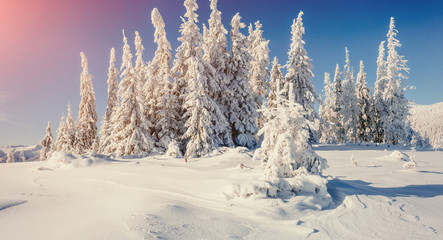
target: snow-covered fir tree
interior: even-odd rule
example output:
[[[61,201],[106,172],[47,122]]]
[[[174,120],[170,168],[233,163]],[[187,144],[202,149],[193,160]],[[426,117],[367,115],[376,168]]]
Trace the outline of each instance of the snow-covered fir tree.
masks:
[[[326,160],[316,154],[308,142],[309,137],[308,122],[305,117],[303,107],[298,103],[294,102],[293,91],[288,92],[291,100],[284,99],[281,95],[283,92],[279,91],[277,98],[277,107],[273,108],[269,108],[263,112],[267,118],[264,128],[260,130],[259,134],[264,134],[264,140],[261,148],[256,151],[254,158],[261,159],[264,166],[265,176],[266,180],[273,182],[278,184],[280,178],[291,178],[303,173],[320,174],[327,166]],[[292,90],[292,83],[290,83],[290,90]]]
[[[383,95],[386,85],[387,69],[385,57],[385,50],[384,46],[386,41],[382,41],[379,46],[379,51],[377,61],[377,69],[376,80],[374,86],[373,100],[374,102],[374,127],[373,132],[374,142],[378,143],[382,143],[384,139],[383,134],[384,134],[382,121],[383,117],[387,111],[386,107],[386,103],[384,102]]]
[[[50,156],[53,150],[53,137],[52,133],[51,124],[49,121],[46,129],[46,133],[45,137],[40,141],[41,148],[42,147],[40,151],[40,160],[42,161],[47,160]]]
[[[256,109],[262,108],[264,103],[264,99],[268,97],[269,85],[268,78],[270,73],[269,70],[270,59],[269,58],[269,40],[265,40],[263,36],[262,25],[258,20],[255,24],[255,30],[252,26],[252,23],[249,27],[248,46],[248,50],[250,54],[253,58],[250,63],[249,77],[252,91],[254,95],[254,99],[256,103]],[[258,123],[260,129],[263,125],[264,121],[263,116],[259,116]]]
[[[213,93],[219,91],[218,78],[216,71],[203,57],[203,38],[196,23],[198,22],[196,11],[198,6],[195,0],[187,0],[183,3],[186,9],[185,18],[182,18],[183,22],[180,29],[181,35],[179,39],[182,43],[177,50],[176,58],[172,70],[175,76],[175,92],[179,97],[179,102],[182,108],[181,112],[183,119],[185,132],[182,136],[182,145],[185,149],[185,160],[189,157],[199,157],[210,153],[216,148],[224,143],[221,137],[228,133],[228,124],[216,101],[211,97]]]
[[[331,143],[335,142],[333,131],[332,127],[336,118],[335,117],[333,97],[333,83],[331,83],[329,73],[326,72],[324,78],[324,88],[323,92],[324,96],[319,108],[320,125],[319,128],[319,141],[322,143]]]
[[[344,127],[342,112],[341,100],[341,96],[343,92],[342,80],[340,74],[339,65],[337,64],[336,66],[333,83],[333,89],[331,103],[333,106],[333,110],[330,123],[331,125],[333,137],[332,136],[331,140],[337,143],[343,143],[346,139],[346,133]]]
[[[204,59],[214,67],[218,76],[217,81],[218,89],[210,93],[212,98],[216,101],[220,109],[224,116],[228,116],[228,109],[226,97],[227,97],[227,91],[229,80],[227,73],[227,69],[229,60],[229,54],[227,48],[227,32],[221,20],[221,12],[218,10],[217,5],[218,0],[210,0],[211,15],[208,21],[208,28],[204,27]],[[220,137],[222,139],[225,146],[234,146],[230,127],[228,124],[228,131],[224,131]]]
[[[292,35],[290,49],[288,53],[289,58],[286,66],[287,72],[285,76],[286,80],[284,96],[289,97],[289,83],[294,84],[294,92],[295,102],[296,102],[302,105],[305,112],[305,116],[308,121],[313,122],[317,115],[314,109],[314,102],[319,100],[314,87],[311,81],[311,79],[314,75],[311,70],[313,67],[311,63],[311,59],[307,56],[307,53],[304,47],[305,42],[303,41],[302,37],[305,32],[305,28],[303,26],[302,18],[303,12],[300,11],[296,20],[294,19],[292,27]],[[309,129],[310,133],[310,141],[316,141],[317,139],[316,132],[311,125]]]
[[[347,48],[345,48],[346,56],[345,64],[343,72],[342,92],[340,100],[341,110],[341,114],[343,118],[343,125],[346,135],[347,141],[352,142],[357,142],[357,116],[360,112],[357,105],[356,89],[355,88],[353,72],[352,68],[350,64],[349,56],[349,52]]]
[[[65,136],[64,137],[65,141],[62,145],[62,149],[61,150],[67,153],[73,153],[75,149],[75,144],[76,128],[72,111],[71,105],[72,104],[68,103],[67,108],[67,114],[65,126],[66,127],[66,131],[64,131]]]
[[[115,64],[116,60],[115,54],[115,50],[113,47],[110,52],[110,59],[109,63],[107,85],[108,83],[108,97],[107,106],[105,114],[103,118],[100,132],[101,138],[99,152],[103,152],[106,146],[112,143],[111,135],[114,122],[111,122],[112,116],[118,107],[119,105],[119,101],[117,96],[118,86],[118,82],[117,78],[119,73],[117,68]]]
[[[171,81],[172,77],[170,71],[171,48],[170,42],[167,40],[165,28],[165,24],[157,8],[152,9],[151,17],[152,23],[155,29],[154,36],[154,42],[157,43],[157,49],[154,57],[150,64],[150,72],[149,81],[156,85],[155,93],[153,97],[157,99],[155,108],[154,109],[154,129],[153,133],[157,146],[163,149],[167,149],[169,143],[178,137],[179,129],[178,131],[179,125],[178,124],[180,117],[177,111],[178,107],[179,109],[177,96],[173,94],[172,83]]]
[[[15,162],[14,154],[12,148],[10,144],[7,148],[6,153],[6,163],[11,163]]]
[[[278,89],[283,89],[284,79],[281,69],[282,67],[278,62],[278,58],[274,56],[270,73],[270,87],[268,101],[268,108],[272,108],[276,107],[276,103],[278,91]],[[276,85],[279,84],[280,86]]]
[[[366,77],[366,73],[364,72],[364,68],[363,61],[360,61],[360,70],[357,76],[356,86],[357,100],[357,106],[360,111],[357,117],[357,141],[362,142],[370,142],[374,139],[372,137],[373,119],[373,103],[370,92],[369,88],[367,86]]]
[[[386,115],[382,117],[382,121],[384,132],[384,142],[391,143],[395,145],[402,142],[407,142],[409,126],[408,118],[409,110],[408,102],[404,94],[404,90],[407,88],[406,75],[410,69],[406,66],[407,61],[402,56],[398,54],[396,48],[402,47],[400,43],[396,38],[398,32],[395,28],[394,19],[395,18],[391,17],[388,34],[387,46],[388,50],[387,63],[386,87],[383,93],[383,98],[386,105]]]
[[[88,71],[88,63],[85,54],[81,51],[81,63],[83,70],[80,76],[80,91],[81,99],[79,107],[79,112],[77,121],[76,125],[75,140],[75,152],[79,154],[85,153],[91,150],[94,141],[98,141],[97,126],[97,118],[95,99],[95,95],[92,83],[92,75]]]
[[[228,118],[231,125],[233,139],[236,145],[250,148],[254,148],[256,145],[256,141],[255,136],[258,131],[257,121],[258,115],[256,105],[248,77],[249,73],[250,63],[252,57],[249,53],[247,47],[247,39],[240,31],[240,29],[245,27],[245,24],[241,22],[241,18],[238,13],[232,18],[231,25],[231,39],[232,43],[231,50],[231,58],[229,64],[229,74],[230,78],[228,103],[229,109],[229,114]]]
[[[124,43],[121,70],[121,80],[119,84],[119,88],[117,94],[120,100],[120,105],[112,116],[111,122],[114,122],[111,137],[112,139],[111,144],[105,147],[105,152],[113,153],[119,156],[128,155],[139,155],[152,152],[154,149],[154,142],[150,133],[149,129],[152,125],[146,117],[145,114],[147,112],[145,108],[143,95],[140,88],[140,76],[133,66],[132,61],[133,56],[130,49],[127,39],[123,30],[123,39]]]
[[[57,130],[57,138],[54,146],[54,150],[58,151],[62,151],[66,136],[66,123],[65,118],[63,113],[62,116],[60,120],[59,126]]]

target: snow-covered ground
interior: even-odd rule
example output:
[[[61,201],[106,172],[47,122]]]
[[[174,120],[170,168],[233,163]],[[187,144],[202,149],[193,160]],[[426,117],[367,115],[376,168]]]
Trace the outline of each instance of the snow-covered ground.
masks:
[[[378,146],[328,146],[316,146],[317,153],[326,158],[330,167],[324,173],[329,179],[328,190],[334,202],[322,210],[313,196],[300,196],[280,198],[265,198],[259,195],[246,198],[232,198],[232,189],[250,186],[263,180],[263,171],[260,162],[252,161],[251,153],[234,149],[217,156],[190,160],[185,164],[182,159],[171,158],[160,155],[140,159],[132,158],[111,159],[100,155],[89,155],[77,157],[57,153],[50,162],[0,163],[0,239],[210,239],[438,239],[443,237],[443,152],[399,150],[414,159],[418,163],[417,171],[403,169],[405,158],[398,152]]]

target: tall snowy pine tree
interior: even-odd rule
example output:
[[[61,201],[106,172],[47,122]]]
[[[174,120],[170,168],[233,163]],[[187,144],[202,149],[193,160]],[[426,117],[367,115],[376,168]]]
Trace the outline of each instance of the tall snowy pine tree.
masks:
[[[408,120],[409,110],[408,102],[404,94],[404,91],[407,87],[406,79],[407,79],[406,73],[408,73],[407,60],[403,59],[403,56],[397,54],[396,48],[401,46],[400,42],[395,38],[398,32],[395,28],[393,16],[391,17],[389,29],[387,36],[388,38],[387,74],[386,78],[387,84],[382,95],[387,108],[386,114],[382,119],[384,134],[384,142],[391,143],[395,145],[401,142],[405,143],[407,140],[409,128],[409,124]]]
[[[154,57],[150,65],[149,81],[155,85],[155,93],[153,97],[157,99],[153,114],[155,121],[153,122],[154,126],[154,131],[153,133],[157,142],[157,146],[161,148],[166,149],[171,141],[178,137],[179,127],[178,123],[180,118],[176,109],[179,109],[177,96],[173,94],[170,69],[171,50],[171,46],[166,36],[165,24],[157,8],[152,9],[151,17],[152,23],[155,27],[154,38],[154,42],[157,43],[157,49]]]
[[[255,24],[255,29],[253,29],[252,24],[249,27],[248,46],[248,50],[250,54],[253,58],[250,64],[249,78],[257,109],[262,108],[264,103],[264,99],[267,98],[268,92],[270,87],[268,82],[269,72],[269,66],[270,62],[269,55],[269,40],[265,40],[262,35],[263,31],[261,29],[262,25],[258,20]],[[264,121],[263,116],[259,116],[258,123],[259,128],[263,127]]]
[[[337,63],[336,67],[334,77],[332,97],[331,103],[333,106],[333,112],[331,117],[332,131],[333,135],[332,139],[337,143],[343,143],[346,139],[346,133],[344,127],[344,121],[342,113],[341,97],[343,90],[342,81],[340,75],[339,66]]]
[[[152,125],[145,116],[145,108],[143,94],[140,87],[139,89],[141,79],[139,74],[134,68],[132,64],[132,54],[126,37],[123,30],[123,39],[124,43],[121,70],[121,81],[119,85],[119,89],[117,93],[120,99],[120,105],[112,116],[113,128],[111,136],[112,140],[111,144],[105,147],[105,152],[114,153],[119,156],[126,155],[139,155],[152,152],[154,149],[154,142],[150,133],[149,129]]]
[[[83,70],[80,76],[80,91],[81,99],[79,107],[79,113],[76,126],[75,141],[75,153],[81,154],[92,151],[92,146],[94,142],[98,142],[97,125],[97,117],[95,101],[95,95],[92,83],[92,77],[88,70],[88,63],[85,54],[81,51],[81,63]]]
[[[335,120],[334,115],[333,89],[333,85],[330,80],[330,76],[329,73],[325,73],[324,82],[324,97],[319,107],[320,126],[319,129],[319,141],[322,143],[331,143],[335,142],[332,125],[333,125]]]
[[[181,35],[179,39],[182,43],[177,50],[176,58],[172,70],[175,76],[175,92],[179,97],[179,101],[184,122],[184,127],[185,131],[182,137],[182,144],[185,149],[185,160],[189,157],[199,157],[210,153],[225,142],[219,137],[225,135],[228,130],[228,123],[225,118],[218,105],[211,97],[212,93],[219,91],[218,78],[216,71],[203,57],[203,38],[196,23],[198,22],[196,11],[198,6],[195,0],[187,0],[183,3],[186,8],[185,19],[182,18],[183,22],[180,29]]]
[[[374,128],[373,130],[374,142],[378,143],[382,143],[384,139],[384,133],[382,120],[387,111],[387,107],[384,101],[383,96],[386,86],[387,68],[385,58],[385,49],[384,47],[385,41],[382,41],[379,46],[379,54],[377,60],[377,72],[373,95],[374,107]]]
[[[218,76],[216,77],[218,88],[211,93],[211,97],[216,101],[223,115],[227,116],[228,107],[226,98],[227,88],[229,83],[229,79],[227,74],[227,70],[229,59],[229,54],[227,48],[227,37],[226,39],[227,32],[221,20],[221,13],[217,8],[217,4],[218,0],[210,0],[211,15],[208,24],[209,24],[207,29],[204,25],[204,59],[214,67]],[[232,139],[230,126],[228,126],[228,131],[224,131],[220,136],[225,146],[233,146],[234,144]]]
[[[349,52],[347,48],[345,48],[346,56],[345,64],[343,72],[343,80],[342,84],[343,90],[340,100],[341,110],[341,114],[343,118],[343,125],[346,135],[347,141],[352,142],[356,142],[357,138],[357,115],[359,114],[359,110],[357,106],[357,102],[356,91],[354,82],[353,71],[349,59]]]
[[[268,101],[268,107],[271,108],[275,108],[277,105],[276,99],[277,100],[278,89],[283,89],[284,79],[283,75],[281,71],[282,66],[278,63],[278,58],[274,57],[272,64],[270,75],[270,87]]]
[[[314,87],[310,79],[314,76],[311,70],[312,68],[311,60],[307,55],[307,53],[304,47],[305,42],[301,39],[305,31],[302,21],[303,12],[301,10],[296,20],[294,19],[292,27],[292,35],[290,49],[288,53],[289,58],[286,67],[287,71],[285,88],[283,93],[287,100],[289,96],[289,85],[291,82],[294,86],[294,94],[295,102],[301,104],[305,112],[305,118],[312,123],[309,129],[310,133],[310,141],[316,141],[317,139],[316,132],[313,127],[312,124],[317,115],[314,109],[314,101],[319,100]]]
[[[112,131],[114,123],[110,121],[112,120],[112,116],[117,109],[119,105],[119,101],[117,95],[118,80],[117,79],[119,72],[115,65],[116,58],[115,55],[115,50],[116,49],[112,48],[110,54],[110,59],[108,71],[108,77],[107,81],[108,85],[108,99],[107,106],[105,114],[103,118],[100,133],[101,137],[100,146],[100,150],[98,151],[105,153],[104,150],[106,146],[110,145],[112,141],[111,136]]]
[[[241,16],[237,13],[233,18],[231,22],[231,39],[232,43],[231,50],[231,57],[229,65],[229,74],[231,81],[229,85],[229,100],[228,98],[229,113],[228,117],[231,125],[233,137],[235,144],[239,146],[244,146],[250,148],[254,148],[256,145],[256,141],[255,136],[258,131],[257,121],[258,115],[256,105],[248,77],[249,74],[250,62],[252,58],[247,49],[247,39],[240,31],[240,29],[245,27],[245,24],[241,22]]]
[[[364,68],[363,61],[360,61],[360,70],[357,76],[356,86],[357,98],[357,106],[360,111],[357,117],[357,141],[362,142],[370,142],[374,139],[372,137],[373,121],[373,102],[370,93],[370,91],[367,86],[366,79],[366,73],[364,72]]]

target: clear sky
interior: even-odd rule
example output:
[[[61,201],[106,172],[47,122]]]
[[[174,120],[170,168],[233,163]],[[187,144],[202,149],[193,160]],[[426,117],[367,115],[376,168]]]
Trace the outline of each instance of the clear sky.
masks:
[[[115,47],[119,66],[121,62],[122,42],[121,30],[125,29],[129,41],[133,42],[135,30],[140,32],[146,50],[144,57],[146,61],[151,60],[156,47],[153,42],[153,27],[150,21],[150,12],[156,6],[165,20],[168,38],[174,50],[178,45],[179,27],[185,11],[183,0],[0,0],[0,145],[37,144],[44,135],[47,121],[52,121],[54,136],[62,113],[66,111],[66,103],[71,102],[75,116],[79,102],[80,51],[84,51],[89,61],[89,68],[96,93],[97,111],[101,120],[106,107],[107,87],[106,82],[110,48]],[[304,38],[308,55],[313,60],[314,84],[318,93],[322,91],[324,71],[333,74],[337,62],[343,68],[346,45],[350,51],[351,63],[357,75],[360,60],[364,61],[368,84],[372,87],[375,77],[379,41],[385,40],[391,15],[396,19],[396,27],[399,31],[398,38],[404,46],[397,51],[407,59],[410,68],[409,81],[416,89],[407,92],[407,97],[419,104],[432,104],[443,100],[443,1],[437,0],[420,1],[354,0],[219,0],[218,7],[222,12],[222,18],[226,28],[230,30],[229,21],[238,11],[246,24],[260,20],[263,25],[264,37],[270,41],[271,57],[277,56],[282,64],[286,63],[290,40],[290,33],[292,21],[301,9],[305,13],[303,20],[306,31]],[[200,25],[207,22],[209,15],[209,0],[197,0]]]

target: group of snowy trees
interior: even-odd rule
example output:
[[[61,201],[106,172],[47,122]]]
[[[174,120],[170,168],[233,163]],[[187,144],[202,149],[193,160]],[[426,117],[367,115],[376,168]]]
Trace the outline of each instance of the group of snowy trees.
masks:
[[[329,73],[325,73],[324,99],[319,109],[320,123],[320,142],[327,143],[362,142],[369,142],[393,144],[409,143],[416,133],[412,132],[408,121],[409,107],[404,92],[408,87],[406,81],[409,68],[402,56],[397,53],[397,48],[402,46],[396,38],[397,32],[394,23],[394,18],[391,18],[387,38],[388,55],[385,59],[385,41],[381,41],[377,63],[377,77],[372,95],[367,85],[363,62],[360,60],[360,68],[355,85],[353,71],[350,65],[349,52],[346,47],[346,57],[344,69],[341,73],[337,64],[333,81],[331,84]]]
[[[302,11],[292,25],[292,38],[287,65],[287,74],[283,77],[278,60],[274,59],[272,70],[269,72],[269,41],[264,40],[262,26],[259,21],[249,27],[249,36],[245,36],[240,29],[246,27],[238,13],[232,18],[230,34],[232,44],[228,52],[227,31],[221,21],[221,13],[217,8],[217,0],[210,0],[211,13],[208,26],[203,24],[203,32],[198,25],[197,4],[195,0],[185,0],[184,5],[186,10],[180,30],[181,35],[178,39],[181,43],[177,50],[171,67],[172,56],[170,43],[166,37],[165,24],[158,10],[154,8],[151,15],[152,23],[155,29],[154,38],[157,48],[152,61],[146,62],[143,57],[144,48],[139,33],[135,32],[135,65],[127,37],[123,31],[123,49],[122,64],[119,71],[116,66],[115,50],[111,49],[108,77],[108,101],[100,132],[100,141],[97,132],[97,115],[95,105],[95,96],[85,54],[81,53],[83,71],[80,76],[81,80],[81,99],[78,118],[75,123],[69,104],[67,117],[62,116],[53,150],[81,154],[88,152],[94,152],[119,155],[141,155],[170,149],[177,155],[184,154],[185,158],[207,155],[221,146],[242,146],[255,149],[261,140],[257,135],[260,128],[265,128],[268,121],[278,121],[266,111],[258,109],[288,107],[296,109],[302,115],[297,115],[295,122],[306,120],[306,125],[295,127],[309,132],[308,138],[314,139],[317,133],[312,123],[317,116],[314,110],[314,101],[318,99],[311,81],[313,75],[311,61],[306,52],[303,39]],[[52,148],[48,135],[42,143],[45,149],[42,158],[46,159]],[[301,141],[307,141],[297,129],[290,133]]]

